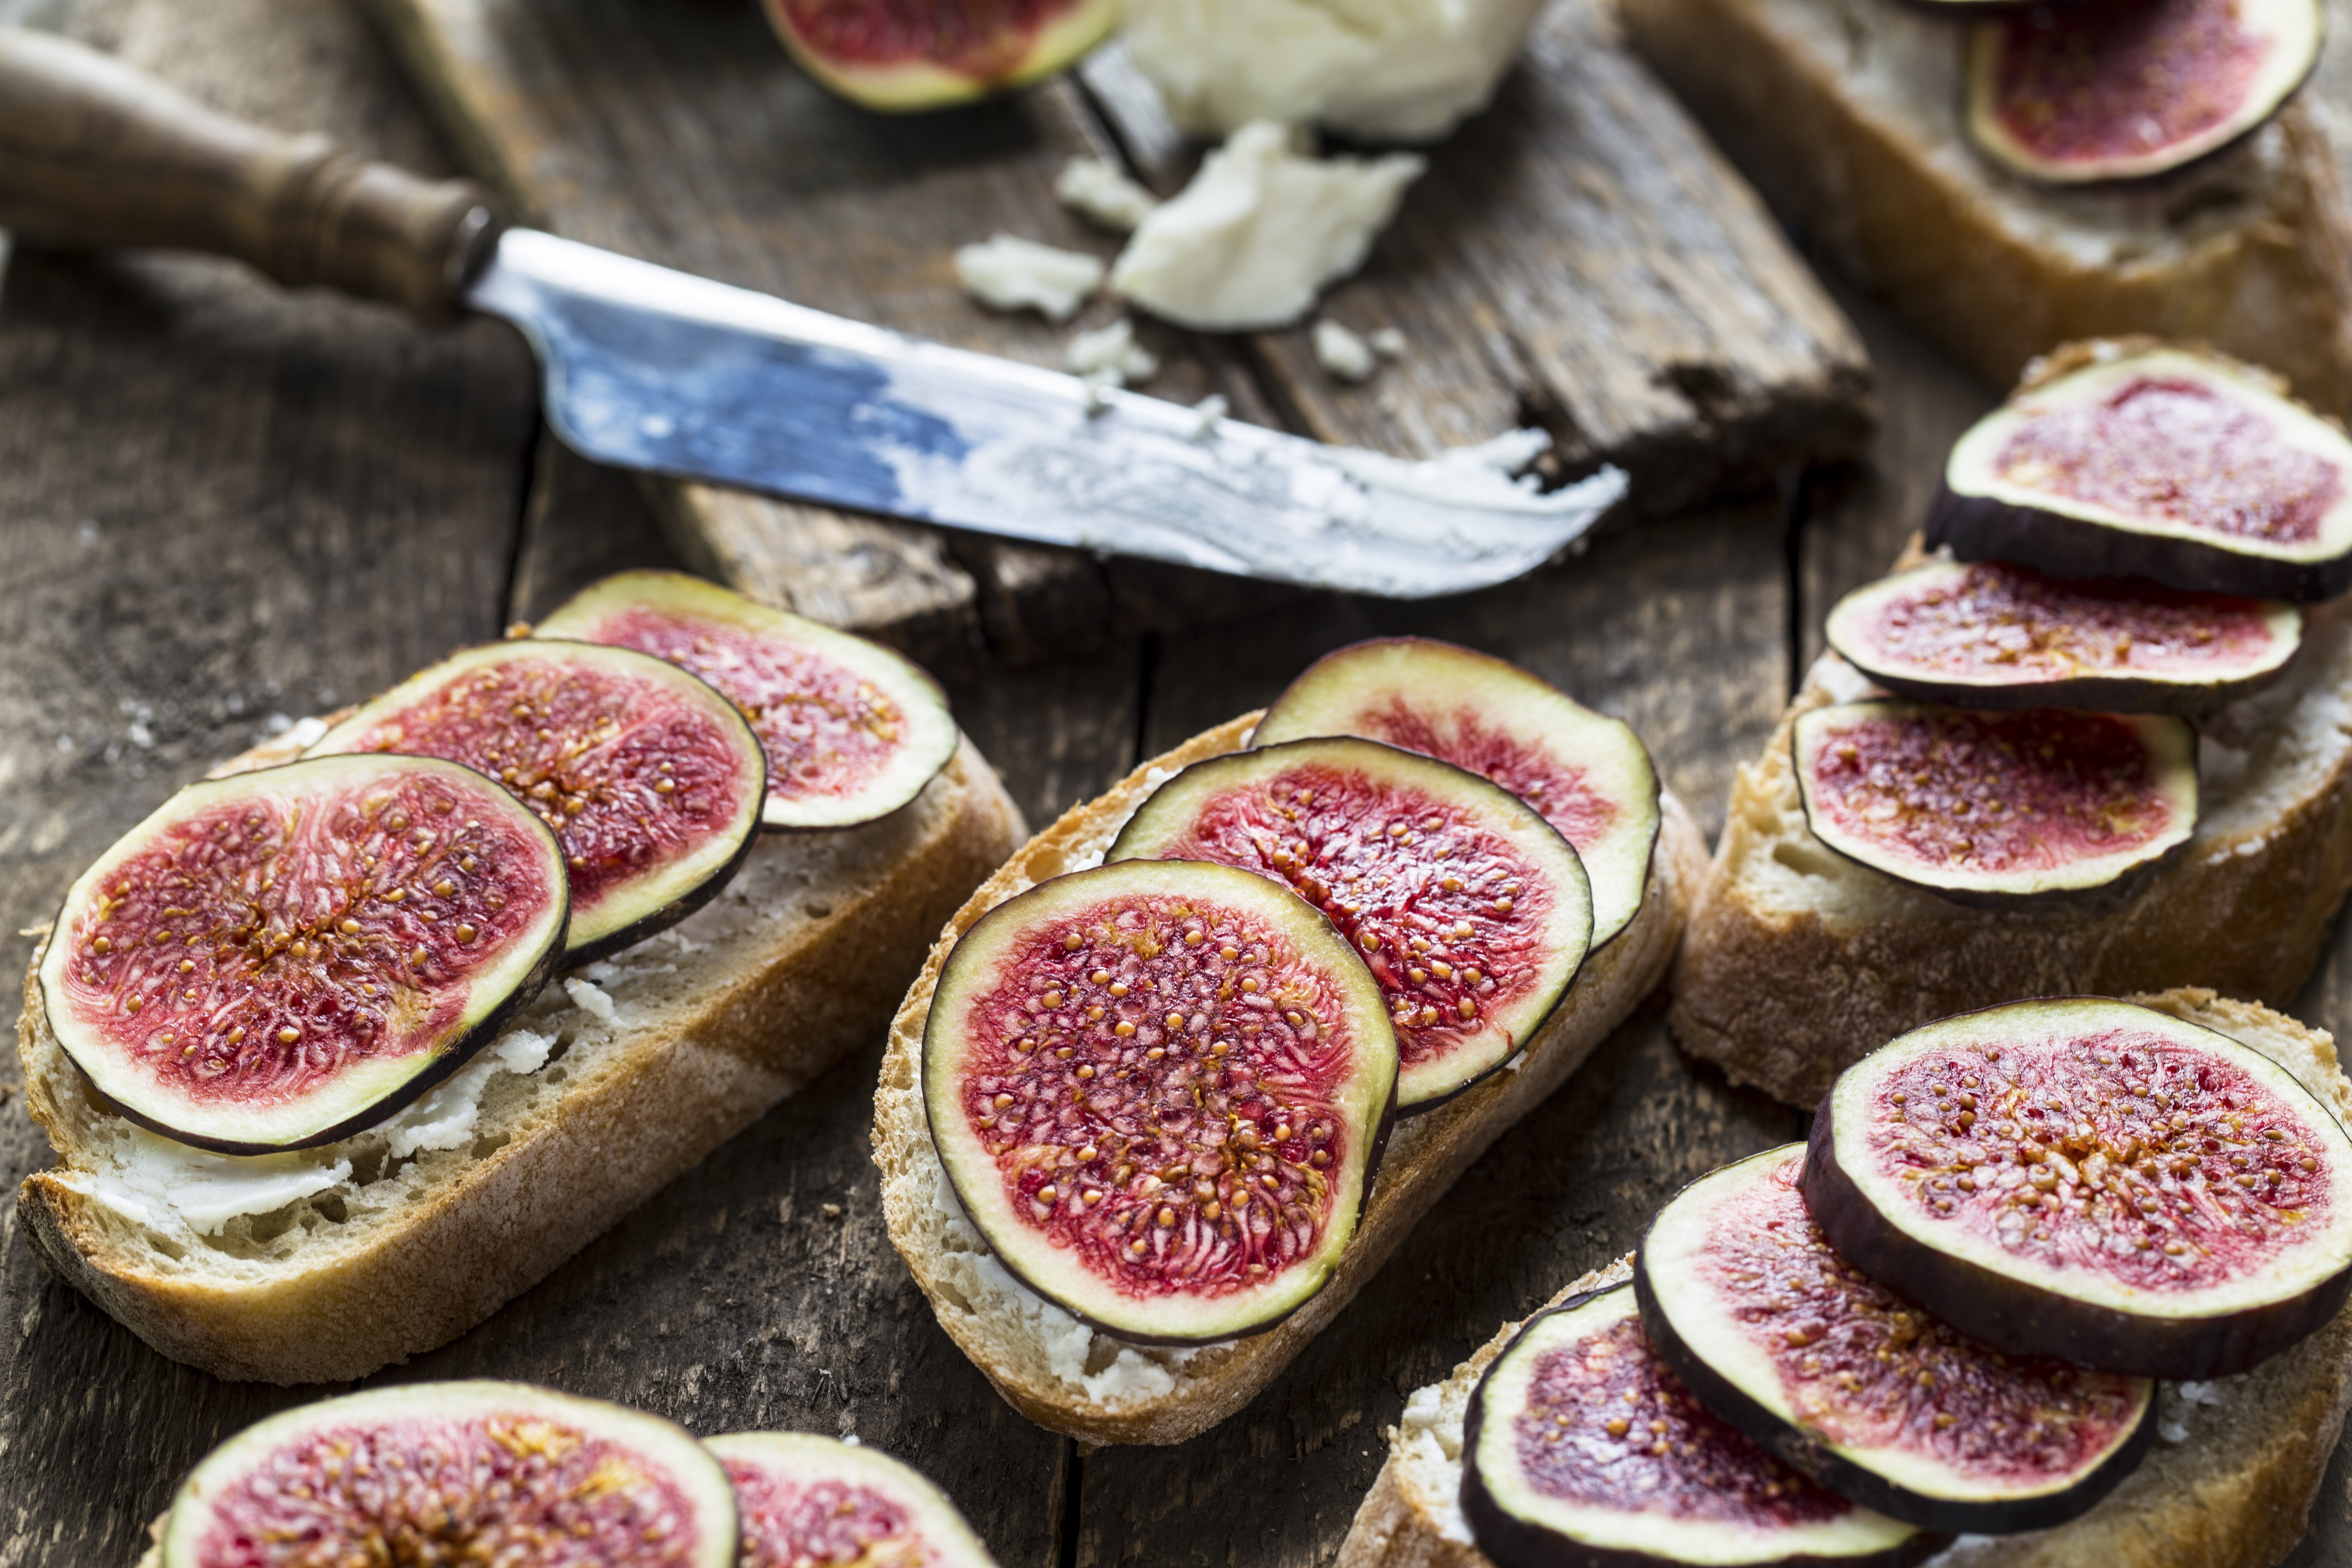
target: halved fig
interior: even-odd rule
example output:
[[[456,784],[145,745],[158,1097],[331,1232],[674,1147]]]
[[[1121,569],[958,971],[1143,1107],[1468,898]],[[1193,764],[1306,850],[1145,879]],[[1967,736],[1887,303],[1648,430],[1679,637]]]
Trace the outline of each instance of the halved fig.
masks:
[[[2180,851],[2193,833],[2199,808],[2195,733],[2184,721],[2172,716],[2088,713],[2054,709],[1987,712],[1893,701],[1866,701],[1812,709],[1796,718],[1790,744],[1809,827],[1825,846],[1860,863],[1955,901],[2000,907],[2119,886]]]
[[[2303,83],[2316,63],[2326,26],[2320,0],[2084,0],[1984,21],[1974,29],[1968,53],[1965,117],[1971,138],[1995,162],[2029,179],[2069,185],[2158,175],[2212,154],[2260,129]]]
[[[761,823],[768,829],[837,827],[873,821],[908,804],[953,756],[960,738],[943,690],[920,667],[882,646],[765,605],[701,579],[671,571],[632,571],[604,579],[565,603],[534,628],[534,637],[632,647],[681,667],[706,681],[742,710],[767,757],[767,792]]]
[[[160,1537],[161,1568],[304,1568],[331,1563],[594,1563],[605,1568],[728,1568],[738,1560],[737,1507],[725,1469],[681,1427],[640,1411],[518,1384],[472,1380],[380,1388],[292,1409],[249,1427],[212,1452],[178,1489]]]
[[[2242,1373],[2297,1342],[2332,1318],[2352,1292],[2352,1140],[2294,1077],[2260,1053],[2214,1032],[2139,1006],[2096,997],[2024,1002],[1944,1019],[1897,1038],[1844,1072],[1817,1110],[1802,1189],[1830,1241],[1860,1268],[1993,1346],[2059,1356],[2080,1364],[2174,1380]]]
[[[1706,1564],[1719,1568],[1906,1568],[1940,1552],[1948,1540],[1868,1510],[1785,1465],[1714,1415],[1685,1388],[1646,1339],[1630,1282],[1573,1298],[1529,1320],[1486,1372],[1471,1398],[1465,1427],[1461,1506],[1479,1550],[1499,1568],[1561,1568],[1568,1564]]]
[[[743,716],[710,685],[665,661],[633,650],[582,643],[519,639],[463,651],[412,677],[331,730],[305,756],[379,752],[434,756],[466,764],[499,781],[553,829],[563,849],[572,903],[567,956],[575,965],[616,951],[677,921],[716,895],[749,855],[767,793],[764,752]]]
[[[870,1448],[808,1433],[753,1432],[712,1437],[704,1444],[721,1462],[735,1489],[741,1541],[740,1568],[996,1568],[992,1559],[951,1501],[912,1468]]]
[[[446,761],[373,756],[320,759],[200,783],[181,791],[101,856],[68,892],[37,971],[49,1030],[100,1096],[128,1119],[186,1143],[235,1154],[323,1145],[383,1120],[455,1071],[546,984],[563,953],[568,906],[563,859],[551,831],[487,777]]]
[[[1135,861],[1057,877],[997,907],[965,933],[942,967],[922,1047],[925,1102],[934,1142],[959,1201],[1008,1269],[1084,1321],[1129,1341],[1182,1344],[1217,1341],[1268,1329],[1320,1291],[1353,1233],[1394,1110],[1397,1049],[1379,989],[1346,939],[1308,905],[1259,877],[1222,865]]]
[[[2053,707],[2113,711],[2208,713],[2266,684],[2285,670],[2300,647],[2303,613],[2285,603],[2185,593],[2131,579],[2056,580],[2029,567],[1988,561],[1930,563],[1856,590],[1841,600],[1826,620],[1829,645],[1875,683],[1915,700],[1990,709]]]
[[[2352,584],[2352,447],[2342,430],[2290,399],[2279,379],[2209,351],[2138,343],[2096,342],[2065,348],[2043,362],[2009,402],[1973,426],[1954,446],[1927,531],[1929,545],[1948,544],[1959,558],[2011,560],[2064,577],[2142,576],[2178,589],[2300,601],[2327,599]]]
[[[1040,80],[1073,64],[1108,35],[1118,16],[1118,0],[762,0],[769,21],[797,63],[825,88],[868,109],[898,112],[941,108]]]
[[[1123,828],[1106,858],[1201,860],[1238,867],[1289,887],[1330,918],[1368,963],[1386,1000],[1402,1055],[1397,1098],[1401,1115],[1428,1110],[1498,1068],[1525,1046],[1572,983],[1587,952],[1592,922],[1590,886],[1574,848],[1526,803],[1486,780],[1431,758],[1355,738],[1293,742],[1198,763],[1159,787]]]
[[[1651,757],[1632,726],[1587,709],[1529,671],[1491,656],[1433,639],[1402,637],[1365,641],[1322,657],[1291,684],[1265,713],[1252,738],[1255,748],[1318,736],[1355,735],[1433,757],[1488,778],[1529,804],[1573,845],[1591,881],[1593,904],[1592,948],[1600,948],[1631,923],[1642,902],[1661,821],[1659,784]]]
[[[1643,1241],[1634,1278],[1644,1330],[1674,1372],[1713,1412],[1800,1470],[1875,1510],[1927,1529],[1993,1534],[2042,1529],[2080,1515],[2122,1481],[2143,1456],[2155,1432],[2154,1384],[2143,1379],[2001,1352],[1972,1340],[1877,1283],[1839,1256],[1810,1215],[1798,1184],[1805,1149],[1791,1143],[1722,1168],[1685,1188],[1656,1217]]]

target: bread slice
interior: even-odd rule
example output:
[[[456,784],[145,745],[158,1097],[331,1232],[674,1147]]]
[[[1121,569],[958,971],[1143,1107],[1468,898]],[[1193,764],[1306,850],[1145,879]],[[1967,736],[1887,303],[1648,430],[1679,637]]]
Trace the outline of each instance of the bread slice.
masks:
[[[1025,827],[993,772],[969,741],[913,802],[877,823],[831,832],[762,836],[740,872],[713,901],[674,928],[552,985],[475,1062],[386,1124],[320,1150],[247,1160],[210,1155],[146,1133],[99,1106],[49,1031],[31,973],[18,1033],[28,1104],[60,1159],[24,1183],[18,1199],[23,1231],[47,1265],[163,1353],[226,1378],[290,1384],[350,1380],[446,1342],[478,1322],[843,1055],[873,1038],[940,923],[1020,840]],[[222,771],[290,760],[299,743],[262,748]]]
[[[1704,869],[1704,841],[1681,804],[1668,795],[1642,909],[1628,928],[1591,954],[1564,1000],[1514,1063],[1430,1112],[1397,1124],[1356,1235],[1327,1288],[1291,1318],[1266,1332],[1192,1350],[1132,1344],[1094,1331],[1029,1290],[999,1265],[954,1198],[930,1138],[919,1082],[922,1035],[940,970],[958,938],[987,910],[1048,878],[1098,864],[1120,826],[1156,786],[1186,765],[1243,746],[1260,715],[1255,712],[1207,731],[1139,768],[1106,795],[1073,809],[1033,839],[954,914],[893,1024],[877,1096],[873,1141],[889,1235],[947,1331],[1013,1406],[1039,1425],[1093,1443],[1173,1444],[1195,1436],[1241,1408],[1340,1311],[1465,1169],[1507,1127],[1553,1092],[1663,977],[1680,934],[1690,893]]]
[[[1816,706],[1878,694],[1878,689],[1833,653],[1816,661],[1762,757],[1738,772],[1716,858],[1696,900],[1675,974],[1672,1027],[1682,1047],[1784,1100],[1810,1106],[1843,1067],[1905,1030],[1954,1013],[2037,994],[2120,994],[2189,981],[2242,998],[2284,1003],[2294,995],[2315,960],[2331,915],[2352,886],[2352,603],[2311,607],[2301,653],[2284,679],[2200,724],[2200,820],[2187,850],[2120,898],[2092,898],[2000,912],[1955,904],[1836,855],[1807,828],[1789,746],[1794,716]]]
[[[2268,1568],[2298,1541],[2352,1402],[2352,1308],[2308,1340],[2247,1374],[2163,1389],[2158,1443],[2139,1468],[2095,1508],[2063,1526],[2020,1536],[1964,1536],[1929,1563],[1928,1568]],[[1335,1568],[1492,1568],[1475,1544],[1458,1507],[1464,1421],[1477,1380],[1521,1326],[1509,1322],[1445,1381],[1414,1392],[1391,1437],[1391,1451],[1340,1549]],[[2134,1000],[2231,1036],[2287,1068],[2344,1121],[2352,1125],[2352,1094],[2330,1037],[2262,1006],[2228,1001],[2207,990],[2176,989]],[[1631,1277],[1630,1257],[1576,1280],[1547,1304]]]
[[[2304,395],[2339,414],[2352,398],[2352,246],[2336,174],[2326,141],[2302,107],[2290,108],[2240,147],[2161,181],[2095,190],[2043,188],[1997,169],[1968,142],[1960,121],[1961,52],[1969,20],[1897,0],[1619,0],[1627,32],[1787,223],[1988,380],[2008,385],[2032,357],[2067,339],[2141,331],[2206,342],[2287,375]]]

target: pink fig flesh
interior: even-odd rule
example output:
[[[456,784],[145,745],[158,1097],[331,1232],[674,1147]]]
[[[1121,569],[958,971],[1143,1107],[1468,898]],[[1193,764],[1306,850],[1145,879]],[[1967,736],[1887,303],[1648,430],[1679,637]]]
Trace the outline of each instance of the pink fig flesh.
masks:
[[[751,723],[768,758],[768,788],[761,823],[770,829],[835,827],[873,821],[908,804],[954,754],[960,737],[941,690],[923,670],[891,649],[748,599],[718,585],[677,572],[640,571],[616,574],[585,589],[539,624],[535,636],[632,647],[688,669],[735,703]]]
[[[1587,953],[1592,920],[1591,889],[1574,848],[1525,803],[1479,776],[1420,755],[1354,738],[1297,742],[1208,760],[1168,781],[1136,814],[1108,852],[1113,861],[1141,858],[1213,861],[1250,870],[1293,889],[1346,932],[1386,995],[1402,1052],[1398,1105],[1406,1113],[1429,1109],[1498,1068],[1527,1045],[1572,982]]]
[[[1204,1342],[1268,1328],[1322,1289],[1354,1229],[1395,1101],[1396,1045],[1376,985],[1344,938],[1307,905],[1265,879],[1230,868],[1185,862],[1129,862],[1056,878],[994,909],[962,937],[943,968],[925,1030],[924,1089],[931,1133],[956,1196],[1007,1268],[1079,1317],[1129,1341]]]
[[[2240,1373],[2286,1348],[2332,1317],[2352,1289],[2352,1141],[2293,1076],[2252,1048],[2161,1013],[2101,998],[2020,1003],[1936,1022],[1892,1042],[1843,1074],[1817,1114],[1805,1191],[1832,1241],[1859,1263],[1995,1346],[2057,1354],[2082,1364],[2179,1379]]]
[[[571,642],[514,640],[464,651],[413,677],[335,727],[306,755],[392,752],[443,757],[498,779],[555,832],[563,850],[573,909],[568,954],[577,963],[610,952],[674,922],[715,894],[741,865],[758,829],[766,789],[764,752],[741,714],[709,685],[662,660],[632,650]]]

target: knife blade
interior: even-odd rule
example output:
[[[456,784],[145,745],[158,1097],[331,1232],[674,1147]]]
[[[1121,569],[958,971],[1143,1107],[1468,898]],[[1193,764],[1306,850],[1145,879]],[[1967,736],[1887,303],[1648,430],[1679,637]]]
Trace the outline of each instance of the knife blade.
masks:
[[[287,285],[322,284],[400,304],[430,320],[467,309],[510,322],[539,355],[546,417],[558,437],[586,458],[634,468],[928,522],[1312,586],[1403,598],[1463,592],[1519,576],[1580,539],[1625,492],[1624,476],[1609,468],[1550,493],[1511,479],[1546,443],[1535,431],[1420,463],[1316,442],[1008,360],[938,344],[526,228],[499,228],[481,191],[466,181],[430,183],[310,137],[285,138],[215,114],[106,56],[49,35],[0,28],[0,227],[54,244],[194,247],[242,258]]]

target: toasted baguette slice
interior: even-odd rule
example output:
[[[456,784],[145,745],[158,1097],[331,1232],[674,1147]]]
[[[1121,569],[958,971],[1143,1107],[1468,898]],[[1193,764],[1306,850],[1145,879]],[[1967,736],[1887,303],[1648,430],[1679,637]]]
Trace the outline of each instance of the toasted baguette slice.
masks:
[[[1928,1568],[2268,1568],[2296,1543],[2352,1403],[2352,1308],[2308,1340],[2247,1374],[2164,1389],[2158,1442],[2137,1471],[2092,1510],[2063,1526],[2023,1535],[1964,1537],[1929,1562]],[[1336,1568],[1489,1568],[1458,1508],[1464,1422],[1477,1380],[1521,1327],[1509,1322],[1445,1381],[1414,1392],[1391,1437],[1390,1454],[1339,1551]],[[2352,1094],[2330,1037],[2260,1005],[2230,1002],[2207,990],[2177,989],[2131,999],[2237,1038],[2288,1069],[2342,1120],[2352,1125]],[[1572,1282],[1548,1304],[1631,1278],[1630,1257]]]
[[[226,1378],[290,1384],[350,1380],[444,1343],[474,1326],[781,1100],[876,1034],[940,922],[1026,831],[992,768],[968,741],[909,805],[872,825],[820,833],[764,836],[719,897],[680,924],[552,986],[476,1062],[386,1124],[315,1152],[245,1160],[204,1154],[144,1132],[100,1107],[48,1029],[35,981],[46,939],[35,952],[18,1036],[28,1103],[60,1159],[23,1184],[17,1206],[25,1233],[47,1265],[162,1352]],[[290,760],[299,746],[263,747],[224,771]]]
[[[1784,219],[1966,363],[2006,386],[2032,357],[2067,339],[2138,331],[2203,341],[2290,376],[2304,395],[2339,414],[2352,396],[2352,247],[2336,171],[2323,136],[2295,104],[2235,150],[2137,188],[2053,190],[2000,171],[1968,141],[1960,121],[1962,47],[1970,20],[1895,0],[1620,0],[1629,34]]]
[[[2301,988],[2352,878],[2352,604],[2341,601],[2311,609],[2298,658],[2280,680],[2200,724],[2200,820],[2187,850],[2120,897],[2059,898],[2042,907],[1999,912],[1950,902],[1835,854],[1807,828],[1789,745],[1796,714],[1879,691],[1834,654],[1817,660],[1761,759],[1738,770],[1716,858],[1696,900],[1675,974],[1671,1026],[1684,1047],[1786,1101],[1811,1106],[1843,1068],[1899,1034],[1939,1016],[2023,997],[2069,994],[2120,994],[2187,980],[2237,997],[2284,1004]]]
[[[1074,808],[1028,843],[953,916],[894,1022],[877,1092],[873,1142],[890,1237],[945,1329],[1016,1409],[1042,1426],[1095,1443],[1173,1444],[1193,1436],[1241,1408],[1340,1311],[1465,1169],[1505,1130],[1551,1093],[1662,979],[1681,932],[1690,892],[1704,871],[1705,842],[1678,800],[1667,795],[1642,908],[1630,926],[1591,955],[1562,1003],[1511,1066],[1429,1112],[1396,1125],[1357,1233],[1327,1287],[1294,1316],[1266,1332],[1194,1350],[1130,1344],[1092,1331],[1024,1288],[998,1264],[954,1197],[930,1137],[920,1086],[921,1041],[938,973],[957,940],[987,910],[1048,878],[1097,864],[1126,819],[1160,784],[1188,764],[1240,748],[1261,716],[1255,712],[1207,731],[1139,768],[1101,797]]]

